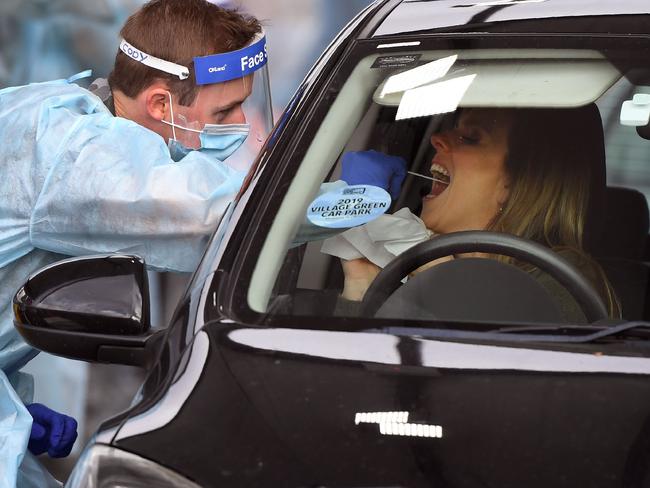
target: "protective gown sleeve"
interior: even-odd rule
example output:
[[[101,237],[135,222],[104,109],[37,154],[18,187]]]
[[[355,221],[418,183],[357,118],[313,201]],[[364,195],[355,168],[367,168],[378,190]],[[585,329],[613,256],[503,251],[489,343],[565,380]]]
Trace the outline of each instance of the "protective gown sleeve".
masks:
[[[67,110],[65,104],[61,107],[53,107],[42,113],[37,136],[39,149],[53,161],[33,209],[30,221],[30,240],[34,247],[69,255],[79,255],[110,252],[119,252],[140,255],[152,269],[188,272],[194,270],[209,238],[226,208],[240,187],[245,175],[199,152],[193,152],[178,163],[174,163],[162,138],[155,133],[131,121],[102,112],[80,116]],[[55,127],[71,126],[63,135]]]
[[[61,484],[49,474],[47,470],[33,454],[26,450],[32,426],[32,418],[23,403],[27,399],[31,402],[31,380],[29,390],[23,397],[11,387],[17,384],[17,390],[24,390],[17,379],[20,373],[14,373],[12,382],[0,368],[0,488],[60,488]]]
[[[11,488],[9,483],[16,482],[18,467],[22,462],[22,458],[27,445],[31,423],[31,417],[13,389],[4,373],[0,369],[0,438],[2,445],[3,456],[2,461],[3,467],[0,471],[3,475],[0,479],[0,488]],[[7,459],[7,454],[13,458]]]

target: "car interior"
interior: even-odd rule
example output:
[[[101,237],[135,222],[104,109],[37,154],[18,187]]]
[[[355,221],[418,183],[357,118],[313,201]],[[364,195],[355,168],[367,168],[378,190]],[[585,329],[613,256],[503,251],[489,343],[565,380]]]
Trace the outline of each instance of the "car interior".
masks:
[[[589,144],[593,161],[583,246],[585,251],[601,265],[620,302],[623,320],[650,320],[650,259],[648,198],[650,194],[650,125],[624,119],[632,117],[622,107],[636,94],[650,94],[650,70],[637,68],[629,59],[622,63],[594,50],[503,49],[499,50],[418,51],[418,66],[454,55],[458,60],[441,79],[457,79],[468,74],[476,75],[457,101],[456,107],[551,107],[578,114],[569,130]],[[411,172],[427,176],[435,150],[429,141],[431,135],[453,123],[456,110],[415,107],[426,114],[398,120],[406,90],[385,93],[391,78],[414,68],[376,69],[378,55],[362,58],[346,80],[311,143],[275,217],[251,279],[248,294],[249,307],[257,313],[294,316],[311,315],[338,316],[337,301],[342,288],[343,275],[339,259],[321,252],[322,240],[292,245],[292,239],[321,183],[340,179],[340,156],[348,151],[372,149],[406,159]],[[509,270],[484,263],[470,263],[478,259],[456,264],[457,270],[434,265],[435,272],[408,280],[390,300],[372,314],[395,319],[537,323],[558,323],[553,305],[535,291],[535,283]],[[405,207],[418,216],[422,198],[431,188],[431,181],[409,174],[388,214]],[[650,113],[650,105],[633,107]],[[493,296],[494,283],[499,283],[500,292]]]

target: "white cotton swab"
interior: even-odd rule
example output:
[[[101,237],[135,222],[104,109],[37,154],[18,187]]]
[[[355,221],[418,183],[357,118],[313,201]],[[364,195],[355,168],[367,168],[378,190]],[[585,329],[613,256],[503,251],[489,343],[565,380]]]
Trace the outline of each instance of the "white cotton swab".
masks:
[[[442,183],[447,184],[450,182],[448,181],[447,181],[428,176],[417,173],[411,171],[407,171],[407,173],[412,175],[420,177],[426,179]]]

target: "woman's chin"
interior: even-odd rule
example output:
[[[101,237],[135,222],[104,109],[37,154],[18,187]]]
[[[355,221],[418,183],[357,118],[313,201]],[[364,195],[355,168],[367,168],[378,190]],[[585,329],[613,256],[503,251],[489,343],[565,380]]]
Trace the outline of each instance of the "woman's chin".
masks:
[[[420,217],[427,229],[428,229],[435,233],[442,233],[440,230],[440,222],[445,219],[446,200],[446,190],[436,195],[431,193],[422,197],[422,210],[420,213]]]
[[[424,224],[427,229],[435,233],[438,233],[437,228],[437,224],[439,220],[437,217],[435,212],[427,212],[423,209],[420,215],[420,218]]]

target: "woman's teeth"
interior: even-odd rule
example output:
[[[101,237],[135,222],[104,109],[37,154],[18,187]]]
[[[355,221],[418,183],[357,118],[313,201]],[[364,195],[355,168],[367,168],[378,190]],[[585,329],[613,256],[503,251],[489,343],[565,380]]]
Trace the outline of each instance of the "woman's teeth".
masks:
[[[448,170],[442,166],[436,163],[431,165],[430,171],[434,180],[441,183],[450,184],[450,176]]]
[[[432,163],[430,170],[432,177],[433,183],[429,194],[425,198],[431,199],[436,197],[446,190],[450,184],[450,175],[447,169],[436,163]]]

